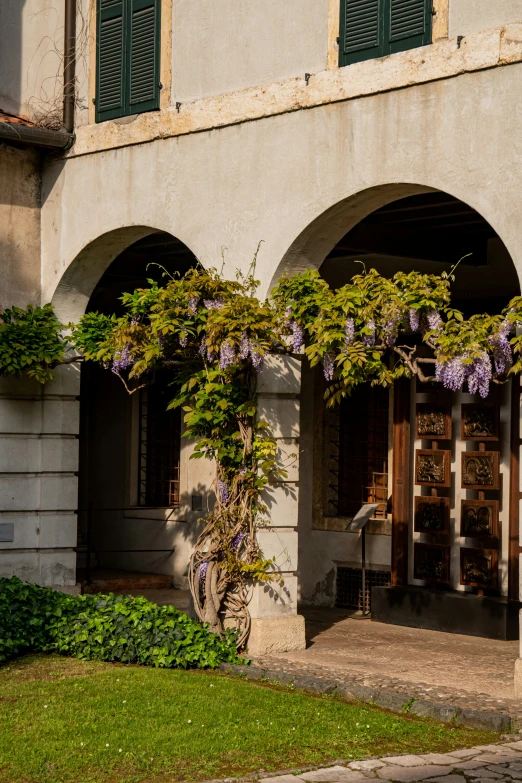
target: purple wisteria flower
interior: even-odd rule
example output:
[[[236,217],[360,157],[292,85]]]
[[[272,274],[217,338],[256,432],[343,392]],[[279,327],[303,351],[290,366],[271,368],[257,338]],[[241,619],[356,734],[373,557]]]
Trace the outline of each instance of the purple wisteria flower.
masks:
[[[388,317],[383,327],[383,340],[386,345],[390,346],[394,345],[397,339],[398,335],[399,323],[400,319],[398,314],[396,314]]]
[[[215,309],[220,309],[224,306],[224,302],[221,297],[217,297],[214,299],[208,299],[203,301],[205,308],[210,310]]]
[[[236,353],[234,348],[232,344],[228,342],[224,342],[221,346],[220,351],[220,361],[219,363],[220,369],[224,370],[234,363],[236,358]]]
[[[410,308],[408,314],[410,330],[414,333],[419,331],[420,327],[420,315],[419,310],[414,308]]]
[[[203,334],[198,352],[203,358],[205,356],[207,352],[206,339],[204,335]]]
[[[255,370],[258,374],[262,373],[264,369],[264,355],[258,350],[253,347],[251,349],[251,358],[253,366]]]
[[[352,344],[354,339],[355,333],[355,323],[353,318],[347,318],[345,325],[345,343],[347,347]]]
[[[226,483],[220,479],[218,479],[217,486],[220,499],[223,504],[227,503],[229,499],[229,491],[228,487]]]
[[[183,348],[187,347],[188,343],[188,337],[185,333],[183,336],[180,336],[179,341],[181,347]]]
[[[207,348],[207,360],[209,364],[212,364],[217,358],[217,353],[209,348]]]
[[[239,355],[242,360],[246,360],[250,353],[251,349],[251,345],[250,341],[244,332],[241,337],[239,348]]]
[[[468,355],[465,354],[460,357],[454,357],[444,362],[436,362],[436,379],[444,385],[444,387],[452,391],[460,391],[463,387],[465,382],[467,382],[469,393],[474,394],[479,393],[482,398],[488,397],[492,374],[492,369],[491,360],[485,351],[482,355],[474,359],[472,363],[463,364]]]
[[[140,316],[138,315],[134,315],[131,319],[130,325],[133,326],[135,326],[139,324],[140,320]]]
[[[442,383],[445,388],[455,392],[461,390],[466,378],[466,366],[462,363],[463,357],[455,357],[443,362],[436,361],[436,380]]]
[[[429,309],[425,314],[423,326],[423,331],[439,331],[443,324],[442,318],[439,313],[436,309]]]
[[[326,352],[323,358],[323,371],[325,379],[329,382],[333,380],[334,372],[335,366],[334,368],[335,354],[332,352]]]
[[[134,361],[132,356],[130,352],[130,343],[123,348],[121,352],[117,352],[112,363],[112,372],[119,375],[121,371],[124,370],[133,365]]]
[[[497,334],[488,338],[493,350],[493,358],[495,367],[495,371],[499,374],[503,374],[511,363],[513,359],[512,350],[509,338],[512,331],[512,325],[505,320],[501,325]]]
[[[159,346],[162,347],[164,346],[166,339],[166,335],[162,333],[159,333],[158,336],[157,341]]]
[[[376,329],[375,320],[371,319],[364,325],[370,330],[370,334],[363,335],[362,340],[363,344],[367,346],[371,346],[375,345],[376,337],[375,333]]]
[[[304,332],[301,326],[294,319],[290,324],[290,328],[292,332],[293,338],[293,349],[294,353],[298,353],[303,345],[304,341]]]
[[[490,382],[492,377],[492,370],[491,361],[487,353],[483,353],[483,355],[475,360],[471,366],[471,371],[467,378],[469,393],[474,394],[479,393],[482,398],[486,398],[489,393]]]
[[[234,549],[238,549],[240,545],[246,536],[246,534],[244,533],[238,533],[233,539],[231,543],[232,548]]]
[[[200,297],[194,296],[193,296],[189,299],[187,312],[189,316],[191,316],[195,315],[200,299]]]
[[[205,580],[208,568],[208,561],[203,561],[199,566],[198,570],[199,572],[199,577],[200,581],[204,581]]]

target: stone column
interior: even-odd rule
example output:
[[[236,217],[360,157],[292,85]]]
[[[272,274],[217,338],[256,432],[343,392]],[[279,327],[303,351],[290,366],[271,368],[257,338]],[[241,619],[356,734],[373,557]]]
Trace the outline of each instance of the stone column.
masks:
[[[285,583],[281,586],[275,582],[265,585],[255,584],[249,608],[252,619],[252,628],[248,645],[248,653],[257,655],[305,649],[305,635],[304,618],[297,614],[298,584],[297,579],[299,467],[301,360],[297,357],[271,355],[267,360],[264,371],[259,377],[258,394],[259,419],[270,424],[271,434],[277,439],[279,463],[287,470],[287,476],[284,480],[272,482],[264,491],[262,499],[269,509],[270,526],[258,532],[258,539],[264,556],[268,558],[275,557],[277,570]]]
[[[79,405],[79,368],[74,366],[57,368],[55,381],[44,386],[27,379],[0,379],[0,576],[16,575],[27,581],[72,592],[76,583],[77,498]]]

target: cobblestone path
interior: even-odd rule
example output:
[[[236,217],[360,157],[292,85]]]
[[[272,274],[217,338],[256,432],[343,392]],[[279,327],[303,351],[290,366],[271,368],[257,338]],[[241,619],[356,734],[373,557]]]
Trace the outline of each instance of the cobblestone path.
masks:
[[[364,783],[368,781],[391,781],[399,783],[498,783],[504,781],[522,781],[522,740],[498,745],[488,745],[441,754],[413,755],[395,756],[349,763],[298,774],[286,774],[263,778],[261,783],[295,783],[300,780],[310,783]]]

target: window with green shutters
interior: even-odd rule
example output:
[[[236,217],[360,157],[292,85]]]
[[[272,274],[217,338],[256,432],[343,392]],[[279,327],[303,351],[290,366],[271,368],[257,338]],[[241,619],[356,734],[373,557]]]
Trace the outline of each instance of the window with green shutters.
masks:
[[[98,0],[97,22],[96,122],[158,109],[160,88],[159,66],[160,42],[160,12],[161,0]]]
[[[339,44],[340,60],[341,66],[429,44],[431,39],[433,0],[341,0],[341,18]]]

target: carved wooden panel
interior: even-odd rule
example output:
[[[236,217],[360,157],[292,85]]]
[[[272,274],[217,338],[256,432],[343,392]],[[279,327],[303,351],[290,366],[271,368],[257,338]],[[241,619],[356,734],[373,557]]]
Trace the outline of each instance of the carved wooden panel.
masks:
[[[415,532],[428,533],[449,533],[450,517],[450,498],[415,496],[414,528]]]
[[[489,537],[498,538],[499,532],[499,504],[497,500],[461,500],[461,514],[460,535],[463,537]]]
[[[475,404],[462,404],[461,439],[467,441],[471,440],[478,441],[493,441],[499,439],[499,405]]]
[[[496,589],[498,585],[498,551],[490,549],[481,549],[461,548],[460,553],[460,581],[462,585],[472,586],[489,589]]]
[[[451,440],[452,432],[451,406],[428,403],[419,403],[416,407],[416,437],[420,439],[431,440]]]
[[[466,489],[489,490],[499,490],[499,452],[462,452],[462,481],[461,486]]]
[[[450,578],[450,546],[414,543],[414,578],[418,580],[443,583],[448,583]]]
[[[441,487],[447,487],[451,486],[451,451],[447,450],[421,450],[416,450],[415,473],[415,483],[420,486]]]

